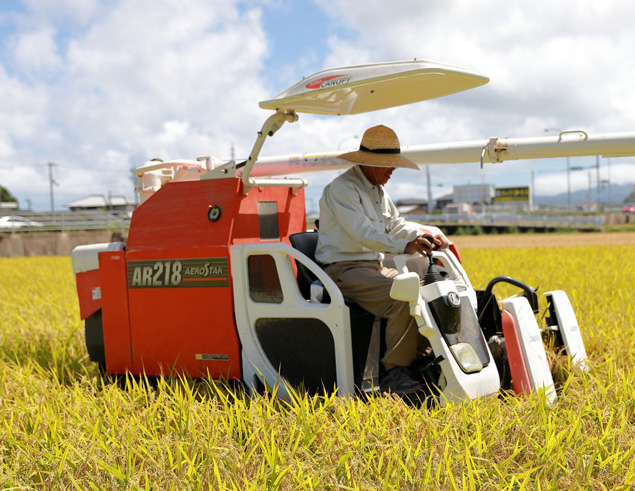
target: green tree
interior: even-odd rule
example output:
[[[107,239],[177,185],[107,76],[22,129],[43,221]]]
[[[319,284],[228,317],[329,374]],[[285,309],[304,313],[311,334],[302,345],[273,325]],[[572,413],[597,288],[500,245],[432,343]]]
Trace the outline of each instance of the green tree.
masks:
[[[17,203],[17,200],[7,189],[0,185],[0,202],[13,202]]]

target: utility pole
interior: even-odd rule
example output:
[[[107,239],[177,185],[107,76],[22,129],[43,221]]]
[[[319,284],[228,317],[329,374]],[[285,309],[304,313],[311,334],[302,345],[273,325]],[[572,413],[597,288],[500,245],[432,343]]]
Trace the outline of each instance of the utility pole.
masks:
[[[611,165],[611,160],[609,157],[607,160],[607,175],[608,195],[608,199],[609,207],[612,202],[611,199],[611,171],[610,173]]]
[[[600,168],[600,156],[596,154],[596,170],[597,192],[597,201],[598,209],[600,208],[601,200],[601,189]]]
[[[532,210],[535,205],[535,176],[533,168],[531,171],[531,200],[529,208],[531,212]]]
[[[432,202],[431,185],[431,181],[429,165],[426,165],[427,185],[427,212],[428,214],[432,213]]]
[[[567,168],[567,210],[569,211],[571,208],[571,192],[570,165],[570,158],[566,156]]]
[[[46,165],[48,165],[50,195],[50,206],[52,217],[53,219],[55,215],[54,202],[54,196],[53,187],[58,183],[54,180],[53,175],[53,171],[52,173],[53,168],[56,164],[50,162]]]

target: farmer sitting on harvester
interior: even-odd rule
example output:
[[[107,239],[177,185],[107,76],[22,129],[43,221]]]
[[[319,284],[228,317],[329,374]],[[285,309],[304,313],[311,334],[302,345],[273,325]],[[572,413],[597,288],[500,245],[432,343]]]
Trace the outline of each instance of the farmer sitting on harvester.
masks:
[[[411,315],[408,303],[391,299],[389,294],[397,269],[383,267],[384,253],[400,253],[430,255],[433,247],[444,250],[449,244],[445,235],[425,236],[419,226],[402,218],[384,188],[396,167],[419,169],[415,163],[401,156],[398,137],[392,129],[381,125],[370,128],[364,133],[359,150],[338,156],[357,164],[331,182],[324,190],[320,203],[320,225],[316,259],[323,264],[324,270],[336,283],[343,294],[374,315],[387,319],[385,339],[386,351],[381,361],[386,371],[381,382],[381,390],[401,394],[411,393],[421,388],[420,383],[409,368],[415,360],[430,352],[428,341],[419,334],[416,321]]]

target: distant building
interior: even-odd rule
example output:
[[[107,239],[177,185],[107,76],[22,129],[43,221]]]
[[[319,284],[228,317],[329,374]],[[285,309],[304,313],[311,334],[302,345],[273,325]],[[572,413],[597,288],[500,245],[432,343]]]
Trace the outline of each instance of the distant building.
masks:
[[[440,211],[444,211],[448,205],[452,204],[454,199],[454,197],[453,193],[451,193],[440,197],[436,199],[436,203],[435,208],[436,209]]]
[[[453,187],[453,203],[469,203],[473,205],[477,205],[482,204],[489,205],[493,202],[494,194],[494,187],[489,184],[478,184],[474,185],[458,185]]]
[[[496,188],[491,184],[481,184],[469,185],[453,185],[453,192],[435,199],[434,210],[444,213],[461,214],[472,214],[477,211],[482,212],[486,209],[493,211],[507,211],[512,212],[529,211],[532,205],[530,188],[526,186],[500,188]],[[427,200],[419,199],[404,199],[394,202],[401,214],[429,213]]]
[[[464,202],[462,203],[452,203],[447,205],[444,209],[445,213],[454,214],[466,215],[470,215],[474,213],[473,206],[469,203]]]
[[[127,213],[133,211],[136,205],[135,203],[124,196],[108,196],[95,194],[81,198],[63,205],[73,212],[84,211],[110,211],[114,213]]]
[[[428,204],[427,200],[423,199],[403,199],[395,202],[395,205],[400,214],[417,214],[428,213]]]
[[[579,211],[586,212],[597,212],[599,208],[597,203],[595,202],[582,202],[575,206],[574,209]]]

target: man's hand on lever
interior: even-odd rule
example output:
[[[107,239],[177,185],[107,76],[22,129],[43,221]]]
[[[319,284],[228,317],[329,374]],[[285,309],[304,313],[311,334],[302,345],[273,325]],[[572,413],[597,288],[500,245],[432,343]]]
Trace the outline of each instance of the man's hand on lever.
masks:
[[[431,256],[433,250],[439,250],[447,248],[449,246],[449,242],[445,236],[441,234],[434,236],[427,235],[422,235],[411,241],[407,245],[404,252],[410,254],[418,253],[425,256]]]

